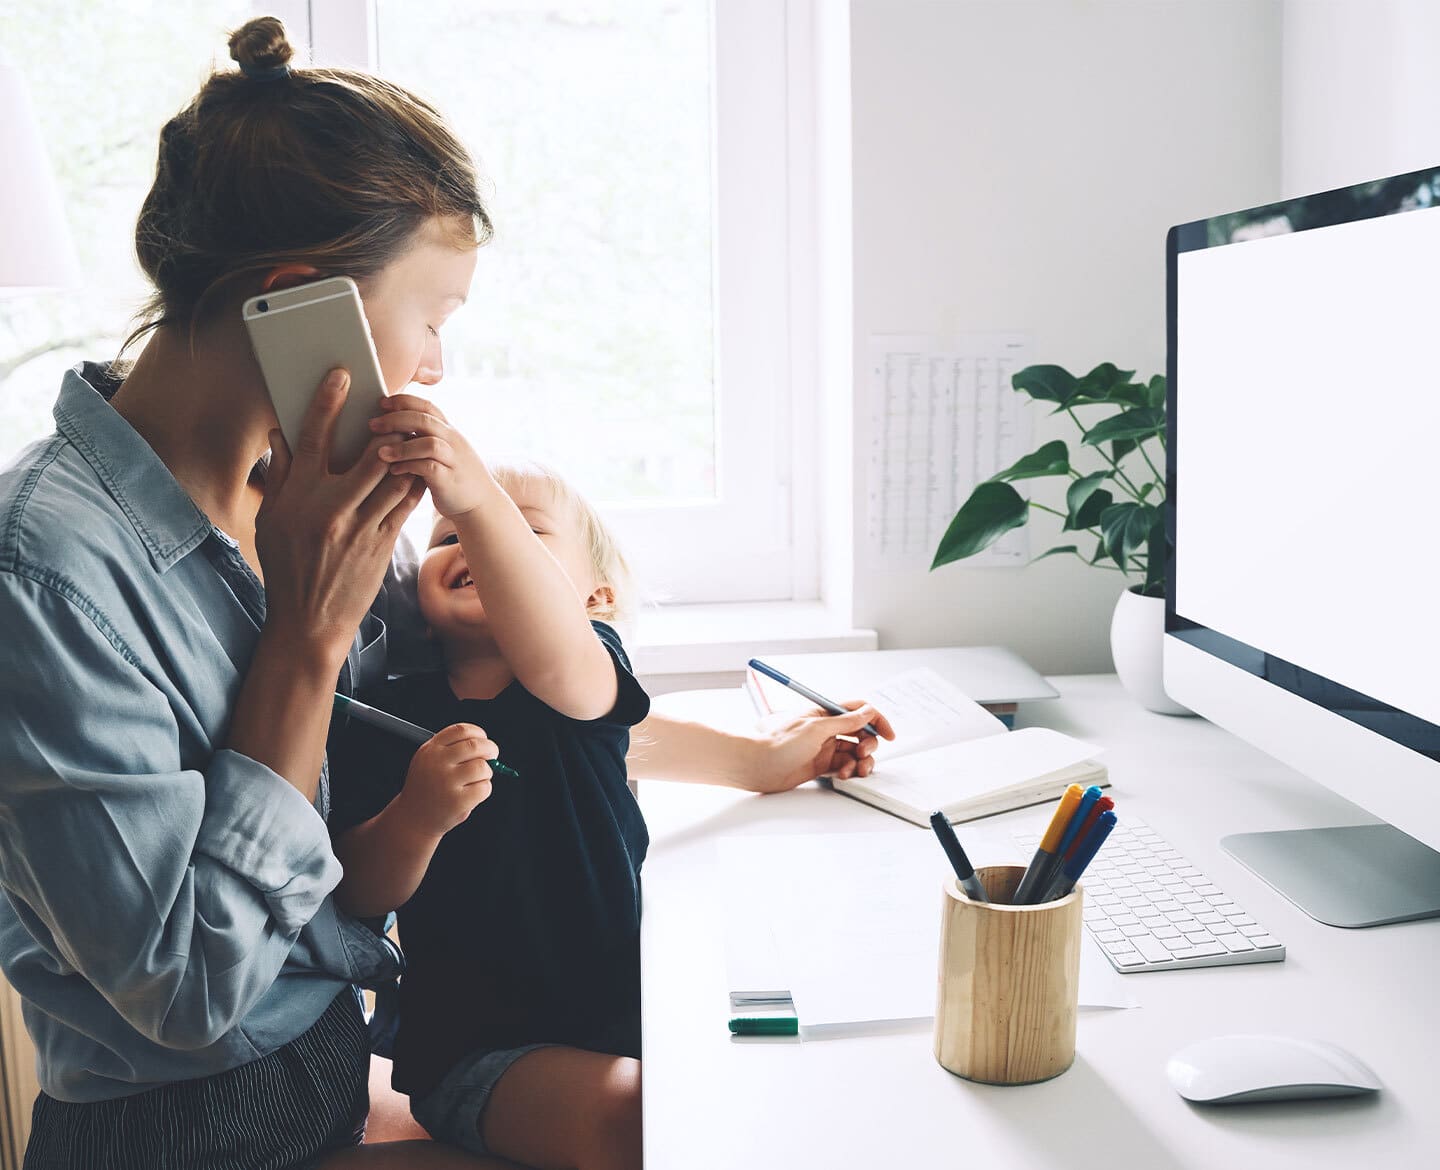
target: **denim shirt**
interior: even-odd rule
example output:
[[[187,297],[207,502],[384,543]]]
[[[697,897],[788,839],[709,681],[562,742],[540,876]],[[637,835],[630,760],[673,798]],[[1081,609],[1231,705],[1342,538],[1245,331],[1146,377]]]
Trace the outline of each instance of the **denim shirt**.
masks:
[[[330,894],[342,876],[324,825],[325,771],[315,806],[271,768],[222,745],[265,616],[264,590],[233,541],[212,525],[145,442],[85,378],[101,382],[90,366],[67,373],[54,411],[57,433],[27,448],[0,476],[0,968],[23,998],[25,1023],[37,1047],[40,1086],[54,1098],[94,1101],[213,1074],[268,1054],[307,1030],[346,985],[393,978],[399,959],[386,940],[337,911]],[[383,626],[372,616],[357,639],[340,685],[383,643]]]

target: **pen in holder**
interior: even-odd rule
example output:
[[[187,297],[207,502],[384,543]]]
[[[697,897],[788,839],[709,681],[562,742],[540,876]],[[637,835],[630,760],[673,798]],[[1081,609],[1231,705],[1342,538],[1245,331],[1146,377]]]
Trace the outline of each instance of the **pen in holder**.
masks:
[[[1079,886],[1059,900],[1031,905],[1009,905],[1024,873],[1024,867],[999,866],[976,870],[990,900],[984,904],[970,900],[954,878],[946,881],[943,888],[938,997],[934,1037],[935,1057],[944,1068],[966,1079],[993,1084],[1026,1084],[1049,1079],[1067,1070],[1074,1060],[1082,919],[1082,890]]]

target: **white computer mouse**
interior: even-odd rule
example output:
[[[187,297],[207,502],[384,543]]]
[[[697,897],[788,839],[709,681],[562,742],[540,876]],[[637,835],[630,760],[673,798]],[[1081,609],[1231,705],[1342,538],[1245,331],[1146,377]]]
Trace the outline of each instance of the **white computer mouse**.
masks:
[[[1341,1096],[1380,1091],[1381,1083],[1371,1069],[1344,1049],[1329,1042],[1278,1035],[1238,1034],[1208,1038],[1177,1051],[1167,1063],[1167,1074],[1178,1093],[1190,1101],[1209,1104],[1226,1104]]]

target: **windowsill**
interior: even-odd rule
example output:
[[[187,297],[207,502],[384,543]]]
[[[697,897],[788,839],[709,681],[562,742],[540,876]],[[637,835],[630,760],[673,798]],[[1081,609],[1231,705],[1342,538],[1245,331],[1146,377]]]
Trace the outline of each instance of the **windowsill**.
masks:
[[[736,674],[743,671],[749,658],[769,654],[866,650],[877,649],[878,641],[875,630],[853,628],[824,603],[792,601],[672,605],[643,610],[634,621],[632,635],[627,640],[637,675]]]

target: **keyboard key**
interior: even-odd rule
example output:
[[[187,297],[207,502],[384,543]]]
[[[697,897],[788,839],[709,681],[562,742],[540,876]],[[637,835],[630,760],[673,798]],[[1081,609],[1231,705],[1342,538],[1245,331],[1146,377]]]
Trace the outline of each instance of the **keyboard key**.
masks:
[[[1132,941],[1138,951],[1150,962],[1164,962],[1169,960],[1171,956],[1169,949],[1160,941],[1143,936]]]
[[[1173,952],[1172,957],[1176,959],[1188,959],[1214,956],[1226,953],[1225,948],[1217,943],[1211,943],[1191,947],[1182,951]]]
[[[1231,951],[1237,953],[1254,950],[1255,949],[1251,941],[1237,933],[1222,935],[1219,941]]]

